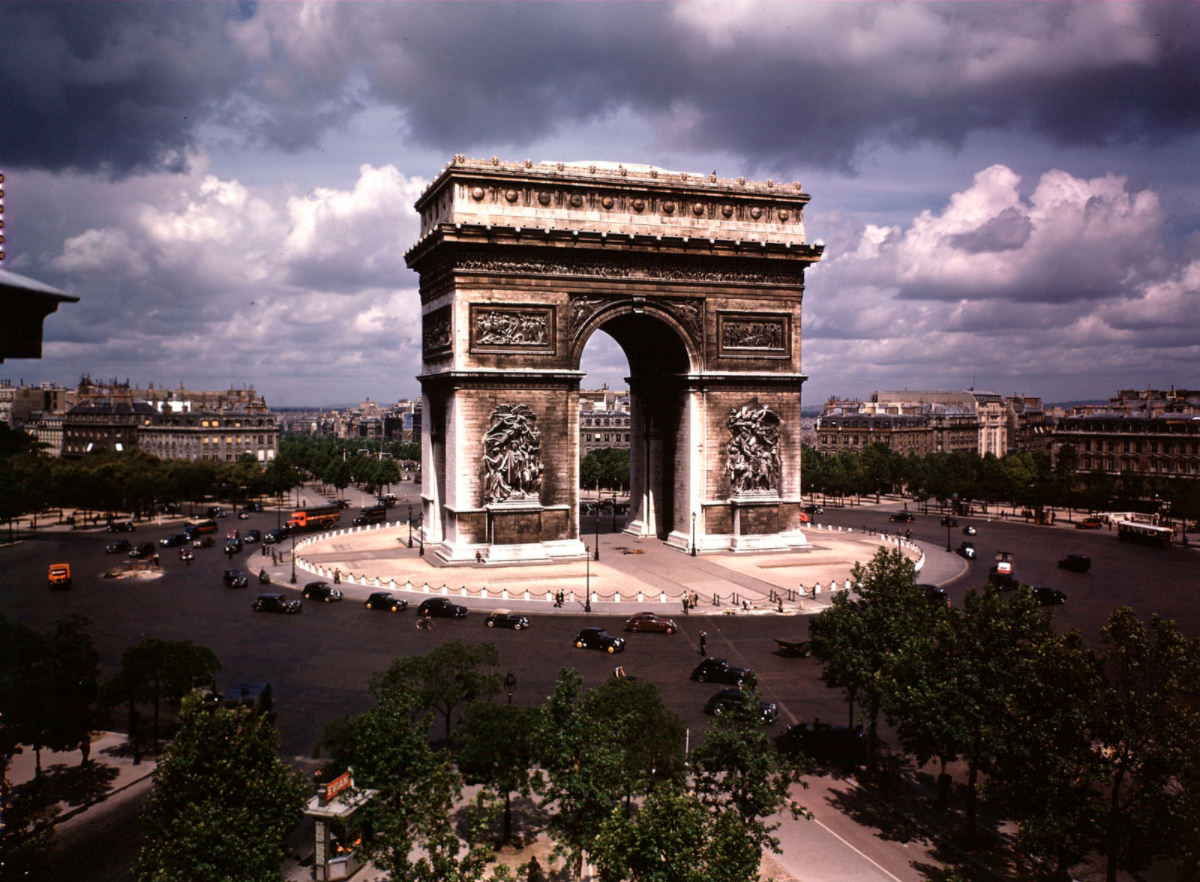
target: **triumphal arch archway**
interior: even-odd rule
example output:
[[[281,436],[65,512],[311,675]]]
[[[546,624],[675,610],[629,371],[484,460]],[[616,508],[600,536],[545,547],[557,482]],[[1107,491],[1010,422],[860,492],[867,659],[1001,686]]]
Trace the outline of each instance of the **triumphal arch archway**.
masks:
[[[806,243],[802,213],[809,199],[798,183],[752,182],[613,163],[515,163],[455,157],[420,197],[421,236],[405,257],[420,276],[423,331],[422,410],[423,531],[426,547],[444,563],[551,561],[575,558],[587,553],[578,528],[580,358],[590,335],[603,328],[628,356],[631,399],[631,501],[626,533],[660,539],[683,552],[747,551],[803,547],[800,489],[801,304],[805,269],[821,257],[822,247]]]

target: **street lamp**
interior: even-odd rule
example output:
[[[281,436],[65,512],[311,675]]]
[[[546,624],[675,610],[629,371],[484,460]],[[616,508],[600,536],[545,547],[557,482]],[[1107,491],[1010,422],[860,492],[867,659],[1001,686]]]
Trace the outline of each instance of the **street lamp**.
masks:
[[[504,678],[503,683],[508,699],[508,703],[512,705],[512,697],[515,690],[516,682],[516,678],[514,673],[510,671]]]
[[[503,837],[505,843],[511,843],[512,839],[510,793],[506,788],[505,795],[505,809]],[[513,694],[516,684],[516,676],[510,671],[503,680],[503,684],[508,697],[508,703],[511,708]]]
[[[291,534],[291,576],[290,583],[294,585],[297,581],[295,559],[295,534],[294,530]]]
[[[947,539],[946,552],[952,552],[951,541],[951,525],[952,521],[948,513],[946,517]]]
[[[585,559],[586,571],[585,575],[586,579],[585,586],[585,605],[584,610],[586,614],[592,612],[590,598],[590,563],[591,559],[590,555],[585,555]]]
[[[412,530],[412,515],[413,507],[410,503],[408,506],[408,526],[409,530],[408,541],[408,548],[412,548],[413,543]]]
[[[595,538],[594,559],[598,561],[599,559],[599,521],[600,515],[599,494],[597,497],[597,505],[594,517]]]
[[[691,556],[695,557],[697,553],[696,550],[696,513],[692,511],[691,518],[691,524],[692,528],[691,535]]]

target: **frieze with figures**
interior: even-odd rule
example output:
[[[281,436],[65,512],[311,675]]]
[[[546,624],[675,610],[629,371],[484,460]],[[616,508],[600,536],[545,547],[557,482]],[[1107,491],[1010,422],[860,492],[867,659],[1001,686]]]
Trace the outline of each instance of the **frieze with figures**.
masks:
[[[719,318],[718,332],[722,353],[745,354],[787,355],[790,350],[790,316],[774,315],[721,314]]]
[[[471,309],[472,350],[484,350],[507,349],[526,351],[530,350],[548,352],[554,350],[554,307],[493,308],[473,305]]]
[[[654,298],[653,305],[673,315],[688,332],[693,340],[699,340],[702,336],[703,302],[698,298]],[[573,334],[586,324],[599,310],[614,303],[629,302],[629,298],[615,297],[608,298],[583,296],[570,297],[569,330]]]
[[[516,259],[509,260],[491,257],[463,257],[455,263],[456,271],[473,271],[503,274],[522,274],[556,276],[568,275],[601,277],[607,279],[649,280],[654,281],[664,280],[742,284],[764,284],[797,286],[802,283],[802,272],[799,267],[788,271],[772,271],[710,266],[703,267],[690,263],[682,264],[576,260],[568,258],[552,261]]]

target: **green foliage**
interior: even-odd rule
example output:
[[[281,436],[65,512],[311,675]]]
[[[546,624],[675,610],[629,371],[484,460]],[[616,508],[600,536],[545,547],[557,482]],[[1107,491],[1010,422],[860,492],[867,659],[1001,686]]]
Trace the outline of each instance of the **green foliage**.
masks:
[[[499,656],[494,644],[453,641],[439,646],[424,656],[396,659],[385,673],[376,674],[372,681],[373,691],[385,690],[408,683],[414,691],[419,708],[438,711],[443,716],[446,743],[450,741],[452,714],[459,705],[497,694],[500,688],[500,678],[498,672]]]
[[[707,731],[703,743],[691,752],[692,786],[696,797],[716,817],[729,815],[737,819],[742,835],[752,846],[757,859],[766,846],[778,852],[778,840],[774,833],[780,823],[768,819],[785,810],[797,817],[807,813],[790,799],[790,787],[799,780],[799,769],[779,755],[762,726],[758,695],[751,689],[742,689],[744,701],[740,707],[721,714]]]
[[[756,882],[762,850],[746,835],[740,818],[734,810],[713,811],[697,797],[669,785],[651,791],[633,819],[617,809],[605,822],[596,840],[593,861],[603,882],[708,882],[719,879],[723,882]]]
[[[629,486],[630,472],[630,453],[628,448],[604,448],[589,452],[580,462],[580,483],[582,487],[593,488],[597,486],[611,490],[623,490]]]
[[[379,791],[354,815],[353,826],[362,837],[361,849],[376,867],[391,874],[393,879],[415,882],[466,882],[481,878],[491,851],[483,834],[489,817],[469,817],[464,846],[453,825],[453,813],[461,795],[461,779],[452,767],[447,752],[431,747],[428,735],[429,717],[417,692],[401,679],[376,677],[371,685],[377,703],[363,713],[328,726],[321,742],[330,750],[334,770],[353,769],[356,788]]]
[[[306,794],[304,779],[277,756],[278,733],[271,721],[249,709],[206,708],[197,694],[183,700],[180,729],[157,765],[149,805],[144,818],[145,844],[135,866],[139,882],[265,882],[279,879],[285,839],[298,821]]]
[[[535,736],[539,715],[537,708],[525,708],[511,704],[479,700],[468,705],[455,732],[455,761],[468,784],[483,784],[482,802],[498,805],[503,798],[504,808],[503,841],[512,840],[510,796],[515,791],[526,797],[531,794],[534,780]]]

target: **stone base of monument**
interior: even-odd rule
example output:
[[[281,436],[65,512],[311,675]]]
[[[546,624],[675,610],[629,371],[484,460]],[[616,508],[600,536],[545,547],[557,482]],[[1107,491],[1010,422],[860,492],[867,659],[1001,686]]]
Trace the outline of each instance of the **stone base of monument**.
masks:
[[[580,540],[557,540],[553,541],[489,545],[491,546],[441,544],[432,550],[432,560],[437,566],[508,566],[524,564],[550,564],[581,560],[588,555],[587,547]]]
[[[729,537],[729,549],[735,553],[750,552],[774,552],[806,550],[812,547],[806,536],[800,530],[774,534],[757,534],[737,535]]]

